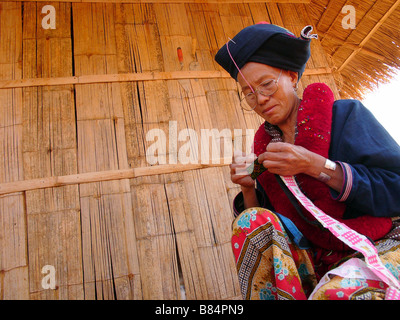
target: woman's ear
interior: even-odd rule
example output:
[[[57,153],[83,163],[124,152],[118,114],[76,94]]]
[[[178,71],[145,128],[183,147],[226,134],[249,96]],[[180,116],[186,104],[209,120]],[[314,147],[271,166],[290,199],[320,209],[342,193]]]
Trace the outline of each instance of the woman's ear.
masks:
[[[294,88],[297,88],[299,78],[298,80],[298,73],[294,71],[289,70],[287,71],[291,82]]]

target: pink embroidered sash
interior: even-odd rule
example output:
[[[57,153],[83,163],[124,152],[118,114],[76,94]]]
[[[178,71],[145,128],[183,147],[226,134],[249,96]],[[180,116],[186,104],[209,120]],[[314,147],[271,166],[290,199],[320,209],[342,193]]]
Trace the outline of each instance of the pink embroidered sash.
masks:
[[[326,228],[331,231],[334,235],[348,246],[364,255],[366,264],[375,274],[380,279],[388,285],[388,287],[386,291],[385,300],[400,300],[400,283],[393,275],[383,264],[378,255],[378,253],[375,247],[366,237],[351,229],[344,224],[339,222],[326,214],[312,203],[301,191],[296,182],[293,176],[281,176],[281,178],[292,193],[307,210]]]

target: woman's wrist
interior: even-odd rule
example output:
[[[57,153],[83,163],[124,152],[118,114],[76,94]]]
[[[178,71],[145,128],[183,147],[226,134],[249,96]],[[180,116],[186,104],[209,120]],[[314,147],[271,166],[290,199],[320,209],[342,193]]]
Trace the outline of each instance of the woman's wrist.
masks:
[[[336,165],[336,163],[320,155],[316,154],[312,154],[310,162],[310,165],[308,169],[305,173],[327,184],[328,186],[337,191],[341,190],[343,182],[343,172],[341,167]]]
[[[241,186],[241,190],[243,194],[249,194],[254,192],[255,194],[255,185],[253,186]]]
[[[259,202],[257,198],[256,190],[254,186],[249,187],[241,186],[241,189],[243,194],[244,206],[245,208],[254,207],[260,207]]]

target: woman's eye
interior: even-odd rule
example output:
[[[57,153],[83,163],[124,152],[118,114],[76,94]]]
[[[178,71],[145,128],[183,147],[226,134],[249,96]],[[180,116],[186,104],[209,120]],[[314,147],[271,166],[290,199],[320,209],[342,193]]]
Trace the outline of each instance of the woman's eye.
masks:
[[[242,92],[242,97],[246,97],[251,95],[254,93],[250,90],[245,90],[247,91]]]
[[[263,83],[262,83],[260,87],[264,88],[268,88],[271,87],[274,81],[275,80],[271,80],[267,81]]]

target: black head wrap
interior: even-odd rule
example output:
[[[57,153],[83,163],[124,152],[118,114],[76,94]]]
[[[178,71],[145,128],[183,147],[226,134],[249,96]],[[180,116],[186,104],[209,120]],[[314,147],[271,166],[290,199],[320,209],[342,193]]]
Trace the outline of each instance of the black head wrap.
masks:
[[[236,36],[221,48],[216,55],[215,59],[224,69],[230,73],[231,77],[237,80],[238,68],[240,69],[248,62],[256,62],[261,63],[278,68],[298,72],[300,79],[305,69],[306,64],[310,56],[310,38],[317,38],[317,35],[309,35],[313,28],[309,25],[303,29],[299,38],[289,31],[279,26],[266,23],[260,23],[245,28],[239,32]]]

